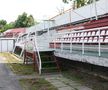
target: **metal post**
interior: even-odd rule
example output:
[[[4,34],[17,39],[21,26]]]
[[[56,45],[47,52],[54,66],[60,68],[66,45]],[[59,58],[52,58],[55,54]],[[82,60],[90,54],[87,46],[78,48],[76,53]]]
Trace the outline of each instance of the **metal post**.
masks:
[[[82,54],[86,53],[84,51],[84,32],[81,33],[83,33],[83,37],[82,48]]]
[[[54,41],[54,50],[56,50],[56,43]]]
[[[44,22],[44,31],[45,29],[45,20]]]
[[[70,19],[70,27],[71,25],[71,13],[72,9],[71,7],[69,15]],[[70,43],[70,53],[72,53],[72,41]],[[72,39],[72,37],[70,38]]]
[[[101,52],[100,41],[100,29],[97,31],[99,31],[99,35],[98,44],[98,52],[99,56],[101,56]]]
[[[1,40],[1,53],[2,51],[2,38]]]
[[[1,48],[0,46],[1,50],[0,52],[2,52],[2,40],[0,38],[0,42]]]
[[[106,13],[108,13],[107,4],[107,0],[105,0],[105,1]]]
[[[18,42],[18,38],[15,43],[15,39],[13,39],[13,48],[12,53],[16,52],[15,51],[16,45],[14,44]]]
[[[7,53],[8,51],[8,39],[7,41]]]
[[[72,41],[70,44],[70,53],[72,53]]]
[[[95,15],[97,21],[98,19],[97,12],[96,1],[97,0],[93,0],[95,11]]]
[[[50,21],[48,21],[48,37],[50,35],[49,32],[50,25]]]
[[[63,50],[63,43],[61,41],[61,53]]]
[[[72,41],[70,43],[70,53],[72,53]],[[72,40],[72,36],[71,39]]]

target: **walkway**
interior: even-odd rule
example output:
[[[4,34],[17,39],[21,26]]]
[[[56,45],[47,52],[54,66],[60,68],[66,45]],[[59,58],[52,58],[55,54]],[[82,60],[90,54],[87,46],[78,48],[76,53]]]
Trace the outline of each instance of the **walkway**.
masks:
[[[1,57],[0,58],[0,90],[22,90],[17,79],[13,77],[15,77],[15,76],[11,71],[6,65],[6,63],[5,58]]]
[[[0,58],[0,90],[22,90],[19,84],[18,80],[24,78],[30,78],[28,79],[35,78],[45,78],[47,80],[56,87],[59,89],[57,90],[93,90],[85,86],[80,85],[82,84],[77,83],[74,81],[68,79],[64,77],[60,74],[54,75],[42,75],[41,77],[37,75],[35,76],[18,76],[12,73],[12,72],[6,65],[6,63],[5,58],[1,57]]]
[[[47,80],[51,83],[59,89],[57,90],[93,90],[85,86],[82,86],[81,84],[74,81],[70,80],[66,78],[61,75],[57,76],[59,75],[49,75],[46,77],[45,75],[46,80]]]

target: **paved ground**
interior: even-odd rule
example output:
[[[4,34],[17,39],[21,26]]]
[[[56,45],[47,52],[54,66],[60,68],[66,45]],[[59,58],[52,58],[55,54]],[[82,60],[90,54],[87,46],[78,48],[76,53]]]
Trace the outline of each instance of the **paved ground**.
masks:
[[[13,77],[15,77],[15,76],[11,71],[6,65],[5,62],[6,64],[5,59],[6,58],[0,57],[0,90],[22,90],[17,79]]]
[[[52,75],[45,77],[46,79],[47,80],[51,83],[59,89],[57,90],[93,90],[85,86],[82,86],[81,84],[74,81],[70,80],[66,78],[61,75],[57,76],[59,75]]]
[[[14,74],[12,72],[6,65],[5,62],[6,64],[5,58],[1,57],[0,58],[0,90],[22,90],[20,85],[19,84],[18,80],[24,78],[39,78],[40,76],[36,75],[37,76],[17,76]],[[80,85],[82,84],[76,83],[77,82],[64,78],[62,75],[58,74],[60,75],[56,74],[58,75],[46,75],[40,77],[42,77],[43,77],[51,83],[59,89],[57,90],[93,90],[85,86]]]

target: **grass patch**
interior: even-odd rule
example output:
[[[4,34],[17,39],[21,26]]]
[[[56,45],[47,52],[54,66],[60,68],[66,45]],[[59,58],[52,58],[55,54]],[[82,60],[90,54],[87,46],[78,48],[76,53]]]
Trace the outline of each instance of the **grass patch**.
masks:
[[[21,86],[22,84],[23,90],[59,90],[51,84],[49,82],[42,78],[38,78],[36,79],[21,79],[20,82]]]
[[[33,65],[27,65],[20,63],[13,63],[9,64],[9,65],[13,71],[15,73],[19,75],[28,75],[35,74],[36,73],[33,68]]]
[[[36,74],[36,73],[33,68],[33,64],[27,65],[23,64],[23,60],[21,61],[18,60],[13,57],[12,56],[10,53],[0,53],[0,55],[6,58],[7,65],[8,65],[15,74],[22,75],[31,75]]]

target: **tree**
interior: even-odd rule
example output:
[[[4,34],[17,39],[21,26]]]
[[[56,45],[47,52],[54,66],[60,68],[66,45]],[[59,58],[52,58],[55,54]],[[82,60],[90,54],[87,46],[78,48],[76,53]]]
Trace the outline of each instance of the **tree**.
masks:
[[[27,19],[27,26],[29,26],[29,27],[35,24],[35,23],[34,19],[32,15],[29,15]]]
[[[27,16],[27,13],[24,12],[23,14],[18,16],[17,20],[15,22],[15,26],[16,28],[23,27],[29,27],[35,24],[34,19],[32,15]]]
[[[73,0],[61,0],[65,3],[70,3],[68,2]]]
[[[14,27],[14,23],[12,22],[8,24],[6,24],[3,26],[2,27],[1,29],[0,27],[0,32],[3,32],[9,29],[15,28]]]
[[[7,24],[3,27],[3,31],[7,31],[6,30],[14,28],[14,22],[9,22],[11,23]]]
[[[5,20],[0,20],[0,32],[3,32],[9,29],[16,28],[25,27],[29,27],[35,24],[37,24],[37,22],[35,22],[33,16],[31,15],[28,16],[27,13],[24,12],[21,16],[20,14],[17,19],[13,22],[7,23],[7,21]]]
[[[87,1],[88,0],[61,0],[65,3],[70,3],[68,2],[73,1],[73,5],[74,7],[73,6],[74,10],[76,8],[78,8],[85,5]]]
[[[7,22],[6,20],[0,20],[0,29],[2,29],[5,24],[6,26]]]
[[[65,3],[68,3],[72,1],[73,1],[73,5],[74,7],[73,6],[74,9],[77,8],[81,7],[85,5],[93,3],[93,0],[61,0]],[[95,0],[98,1],[100,0]]]

